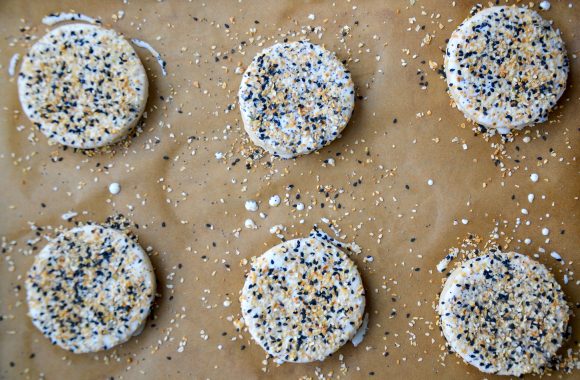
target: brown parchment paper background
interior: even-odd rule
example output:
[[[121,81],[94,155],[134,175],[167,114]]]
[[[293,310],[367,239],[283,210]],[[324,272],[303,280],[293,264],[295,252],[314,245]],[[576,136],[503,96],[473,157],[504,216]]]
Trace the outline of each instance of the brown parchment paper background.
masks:
[[[549,123],[525,131],[533,140],[523,143],[523,133],[506,145],[498,163],[491,158],[500,139],[475,136],[458,111],[450,107],[444,81],[428,65],[429,60],[442,64],[442,50],[453,29],[467,16],[474,1],[410,1],[128,1],[0,1],[0,139],[1,201],[0,234],[4,240],[0,263],[0,378],[97,379],[175,378],[224,379],[285,378],[334,374],[334,378],[484,378],[452,355],[441,361],[443,339],[440,335],[432,306],[444,275],[437,273],[434,266],[470,232],[486,239],[498,224],[499,244],[532,256],[544,247],[540,260],[551,268],[561,284],[566,270],[578,272],[578,153],[579,61],[580,3],[554,0],[550,12],[540,12],[562,30],[572,64],[569,87]],[[126,35],[150,42],[168,62],[168,77],[161,77],[158,65],[145,50],[136,49],[147,67],[151,88],[143,130],[131,143],[91,156],[49,145],[20,112],[15,78],[8,77],[8,62],[14,53],[24,54],[31,43],[25,36],[41,36],[49,29],[40,22],[47,13],[73,10],[93,16]],[[43,241],[26,243],[37,236],[30,226],[72,226],[60,216],[71,210],[80,214],[74,219],[99,221],[120,212],[140,226],[134,229],[144,247],[149,247],[159,283],[159,297],[149,324],[141,335],[116,349],[94,355],[73,355],[53,346],[33,327],[26,314],[24,276]],[[322,216],[334,220],[348,241],[356,241],[365,251],[354,258],[363,276],[368,294],[369,332],[358,348],[349,344],[323,363],[305,365],[262,363],[266,356],[245,331],[237,332],[232,321],[239,316],[238,292],[244,282],[245,261],[281,241],[269,232],[271,225],[284,224],[287,238],[306,235]],[[245,138],[236,102],[240,76],[234,72],[239,64],[244,70],[259,49],[285,39],[309,38],[335,52],[351,69],[359,95],[352,120],[340,139],[318,153],[292,160],[245,160],[252,147]],[[290,194],[292,205],[298,192],[307,208],[302,213],[284,204],[277,208],[268,207],[269,196]],[[575,311],[580,300],[577,278],[569,272],[570,282],[563,286]],[[258,199],[265,220],[243,208],[247,199]],[[580,324],[575,317],[570,347],[578,351]],[[114,181],[122,185],[121,194],[112,197],[106,188]],[[244,228],[244,220],[251,217],[260,228],[252,231]],[[560,253],[567,265],[559,264],[548,255],[552,250]],[[550,228],[549,244],[541,234],[542,227]],[[533,185],[528,176],[538,172],[541,181]],[[428,45],[420,47],[426,33],[434,36]],[[533,223],[515,228],[517,217]],[[121,10],[126,13],[117,23],[111,16]],[[327,158],[335,158],[336,166],[323,166]],[[536,194],[534,204],[528,204],[527,193]],[[322,27],[320,37],[308,27]],[[328,200],[320,186],[331,188]],[[222,152],[227,157],[217,161],[215,152]],[[532,239],[530,246],[521,243],[526,236]],[[421,82],[428,81],[427,90],[421,90]],[[579,378],[577,372],[562,378]]]

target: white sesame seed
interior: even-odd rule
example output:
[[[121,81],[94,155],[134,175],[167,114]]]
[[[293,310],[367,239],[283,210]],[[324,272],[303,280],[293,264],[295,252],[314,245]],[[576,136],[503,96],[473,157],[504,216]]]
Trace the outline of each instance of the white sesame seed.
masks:
[[[429,180],[427,182],[428,186],[432,186],[434,183],[435,182],[431,179],[427,179]]]
[[[528,215],[528,210],[524,208],[522,208],[521,211],[522,214],[527,215]]]
[[[528,202],[531,203],[533,203],[535,197],[533,193],[529,193],[527,199],[528,197]]]
[[[463,219],[461,220],[462,224],[467,225],[469,223],[468,219]]]
[[[539,180],[539,175],[536,173],[532,173],[530,176],[531,181],[535,183],[536,182]]]
[[[541,232],[543,233],[541,234],[545,236],[549,235],[550,232],[548,228],[543,228]]]
[[[531,244],[532,240],[529,238],[525,238],[524,241],[525,244],[527,245]]]

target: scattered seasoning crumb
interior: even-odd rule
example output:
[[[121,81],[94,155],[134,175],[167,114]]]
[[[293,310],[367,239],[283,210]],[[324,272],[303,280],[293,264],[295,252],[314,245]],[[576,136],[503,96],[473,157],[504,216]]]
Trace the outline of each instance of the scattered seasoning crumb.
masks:
[[[325,163],[326,164],[334,167],[335,165],[335,160],[333,158],[329,158],[324,161]]]
[[[272,226],[269,231],[270,233],[275,235],[280,238],[284,238],[283,237],[282,233],[287,230],[285,226],[281,224],[277,224],[277,225]]]

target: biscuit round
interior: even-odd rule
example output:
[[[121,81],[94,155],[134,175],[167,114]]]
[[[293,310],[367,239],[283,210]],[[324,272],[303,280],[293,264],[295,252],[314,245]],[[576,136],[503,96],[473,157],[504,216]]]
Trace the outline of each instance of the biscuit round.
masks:
[[[113,30],[94,25],[77,23],[60,26],[52,30],[33,45],[23,60],[18,80],[18,89],[20,101],[27,116],[49,140],[67,146],[84,149],[92,149],[113,144],[125,137],[138,122],[144,110],[148,95],[148,82],[145,70],[133,47],[119,34]]]
[[[244,321],[254,340],[278,362],[304,362],[321,361],[336,351],[355,335],[362,322],[365,305],[365,292],[359,272],[352,260],[334,245],[312,237],[297,239],[284,242],[272,248],[254,260],[245,282],[240,299]]]
[[[239,91],[239,103],[244,126],[251,140],[256,144],[275,156],[286,158],[291,158],[315,151],[329,144],[338,137],[349,121],[354,107],[354,86],[350,73],[335,55],[318,45],[305,41],[280,43],[265,49],[256,56],[243,75]]]
[[[501,375],[519,376],[528,373],[541,373],[563,343],[569,316],[569,308],[561,288],[547,268],[540,263],[524,255],[510,252],[491,251],[485,255],[465,261],[451,273],[445,284],[441,294],[438,309],[442,331],[450,346],[465,362],[474,366],[483,372]]]
[[[85,225],[65,231],[49,242],[36,257],[27,277],[26,284],[29,313],[33,323],[52,343],[74,353],[85,353],[105,350],[125,342],[138,333],[145,323],[154,299],[156,283],[150,260],[138,243],[121,231],[99,225]]]
[[[548,120],[548,112],[553,108],[565,90],[569,69],[569,64],[564,43],[558,31],[553,29],[549,21],[545,20],[536,12],[527,8],[511,6],[495,6],[480,11],[470,18],[466,19],[452,34],[447,46],[445,58],[445,70],[449,92],[458,109],[470,120],[487,128],[494,129],[503,134]]]

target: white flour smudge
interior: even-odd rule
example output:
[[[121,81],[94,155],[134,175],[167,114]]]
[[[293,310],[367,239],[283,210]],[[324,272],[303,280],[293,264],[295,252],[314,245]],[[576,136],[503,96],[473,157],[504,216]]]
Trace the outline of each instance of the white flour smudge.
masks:
[[[156,50],[148,43],[144,41],[134,38],[131,41],[137,46],[141,48],[143,48],[147,50],[155,57],[159,64],[161,68],[163,76],[167,76],[166,67],[167,63],[166,62]]]
[[[43,24],[51,26],[58,23],[65,21],[83,21],[94,24],[101,24],[101,21],[80,13],[51,13],[43,18],[42,21]]]
[[[17,53],[12,56],[12,57],[9,64],[8,72],[11,77],[13,77],[15,74],[17,64],[20,59],[20,54]]]

